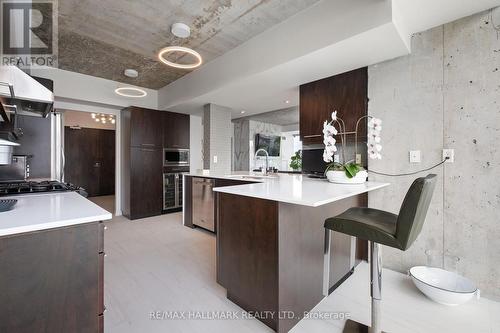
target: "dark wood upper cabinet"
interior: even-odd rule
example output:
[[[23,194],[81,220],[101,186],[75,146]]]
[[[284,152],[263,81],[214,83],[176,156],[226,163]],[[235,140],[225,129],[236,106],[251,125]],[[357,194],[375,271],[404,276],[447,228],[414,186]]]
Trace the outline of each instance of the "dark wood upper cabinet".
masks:
[[[130,146],[135,147],[156,147],[160,148],[162,145],[162,137],[163,133],[162,124],[162,112],[154,110],[136,107],[130,107],[124,110],[130,113]]]
[[[323,139],[322,129],[325,120],[330,120],[332,111],[337,110],[338,116],[344,120],[346,127],[346,132],[354,132],[356,127],[356,121],[362,116],[367,115],[367,105],[368,100],[367,93],[368,84],[367,67],[359,69],[305,84],[300,86],[300,135],[302,140],[306,144],[322,143]],[[360,126],[358,136],[362,137],[366,136],[366,127],[363,121]],[[351,134],[348,138],[355,138]]]
[[[190,119],[189,115],[170,112],[162,112],[163,128],[163,148],[178,148],[189,149],[190,143]]]

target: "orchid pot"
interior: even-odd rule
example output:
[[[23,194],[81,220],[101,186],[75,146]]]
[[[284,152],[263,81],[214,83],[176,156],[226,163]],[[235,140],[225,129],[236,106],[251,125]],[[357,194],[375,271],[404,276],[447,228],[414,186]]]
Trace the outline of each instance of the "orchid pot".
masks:
[[[365,183],[367,178],[368,174],[366,170],[363,170],[357,173],[356,176],[350,178],[346,175],[345,171],[339,171],[331,170],[326,172],[326,176],[329,182],[340,184],[361,184]]]

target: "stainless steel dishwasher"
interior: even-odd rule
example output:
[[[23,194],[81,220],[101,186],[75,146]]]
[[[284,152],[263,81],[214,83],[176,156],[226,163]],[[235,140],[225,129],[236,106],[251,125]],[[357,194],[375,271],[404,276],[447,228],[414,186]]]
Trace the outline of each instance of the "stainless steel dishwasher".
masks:
[[[215,231],[214,206],[214,194],[213,192],[214,180],[206,178],[193,178],[192,183],[192,204],[193,224],[213,232]]]

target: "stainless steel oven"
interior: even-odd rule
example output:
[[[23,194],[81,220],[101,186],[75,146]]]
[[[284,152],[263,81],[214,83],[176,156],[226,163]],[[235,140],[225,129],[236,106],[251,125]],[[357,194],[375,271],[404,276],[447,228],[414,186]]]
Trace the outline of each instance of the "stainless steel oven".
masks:
[[[166,166],[189,166],[190,160],[190,153],[189,149],[168,148],[164,148],[163,151],[163,165]]]

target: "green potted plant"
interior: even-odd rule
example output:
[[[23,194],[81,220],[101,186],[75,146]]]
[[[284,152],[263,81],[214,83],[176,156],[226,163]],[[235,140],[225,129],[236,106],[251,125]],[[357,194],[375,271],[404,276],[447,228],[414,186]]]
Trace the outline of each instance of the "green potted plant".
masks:
[[[345,152],[345,147],[347,139],[346,134],[345,124],[342,119],[337,117],[337,111],[332,112],[330,121],[326,120],[323,126],[324,142],[325,148],[323,156],[323,160],[328,163],[325,172],[327,178],[331,183],[354,184],[360,184],[366,181],[368,174],[362,165],[356,163],[354,159],[346,159]],[[368,156],[372,159],[381,159],[380,151],[382,150],[380,135],[382,120],[369,116],[364,116],[358,119],[355,132],[355,155],[357,155],[357,138],[358,126],[361,120],[368,118]],[[335,135],[340,135],[342,147],[341,158],[342,156],[342,162],[334,162],[334,155],[337,151]],[[338,129],[334,126],[338,124]]]
[[[289,165],[292,170],[294,171],[298,171],[301,169],[302,165],[302,152],[301,150],[297,150],[299,151],[295,152],[295,155],[291,157],[291,160]]]

